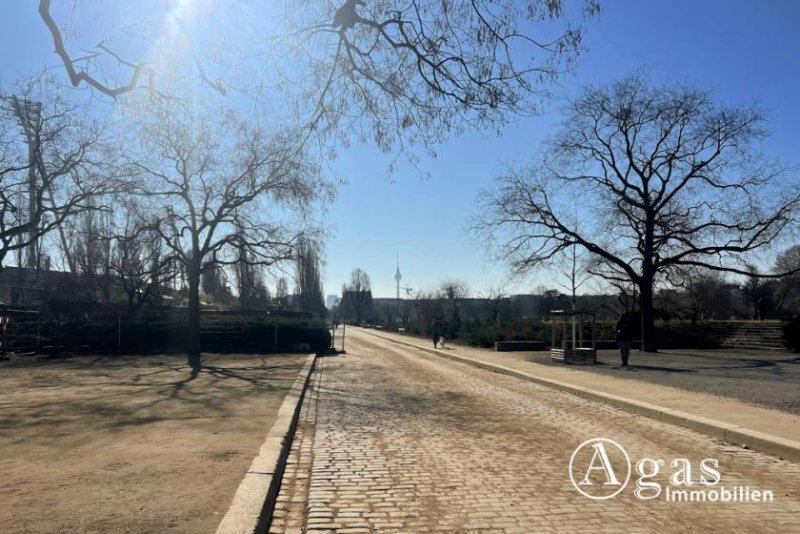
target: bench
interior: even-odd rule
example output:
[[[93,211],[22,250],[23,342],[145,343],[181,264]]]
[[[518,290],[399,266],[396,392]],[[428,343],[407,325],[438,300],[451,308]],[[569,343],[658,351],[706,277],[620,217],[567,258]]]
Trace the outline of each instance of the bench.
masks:
[[[551,351],[551,361],[569,364],[596,364],[596,350],[592,348],[575,348],[571,349],[553,348]]]

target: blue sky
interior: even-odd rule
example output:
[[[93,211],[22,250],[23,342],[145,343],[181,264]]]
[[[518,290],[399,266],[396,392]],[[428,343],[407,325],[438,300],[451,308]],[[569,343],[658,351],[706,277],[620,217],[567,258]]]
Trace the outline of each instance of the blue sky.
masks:
[[[352,269],[358,266],[370,274],[375,295],[393,296],[396,253],[399,248],[403,285],[418,289],[433,289],[443,279],[465,280],[475,295],[488,286],[503,284],[509,292],[526,292],[539,285],[554,286],[553,273],[543,272],[509,282],[506,267],[491,260],[482,244],[474,240],[466,230],[468,217],[473,214],[477,192],[491,186],[494,175],[508,163],[528,161],[546,136],[558,123],[564,96],[575,95],[585,83],[610,83],[644,69],[656,81],[678,81],[713,91],[718,99],[731,103],[758,103],[770,111],[770,138],[766,147],[770,154],[793,164],[800,164],[800,33],[800,1],[653,1],[619,0],[602,2],[603,12],[599,19],[589,23],[586,41],[588,51],[580,58],[575,72],[562,80],[563,92],[548,104],[543,116],[527,119],[507,129],[500,139],[473,134],[453,139],[434,160],[422,160],[421,167],[432,175],[428,180],[412,169],[402,169],[392,182],[383,176],[387,158],[361,146],[343,155],[336,167],[351,181],[340,189],[338,201],[329,212],[336,231],[328,246],[327,289],[337,291]]]
[[[544,272],[520,280],[506,281],[507,267],[492,261],[484,247],[466,232],[467,219],[473,214],[477,192],[491,186],[494,177],[506,164],[528,161],[559,120],[559,109],[566,97],[576,94],[585,83],[609,83],[641,70],[649,73],[655,82],[678,81],[713,91],[719,100],[743,104],[758,103],[770,112],[768,153],[799,166],[800,114],[800,2],[789,0],[756,1],[688,0],[659,1],[605,0],[600,18],[587,22],[586,51],[579,60],[575,72],[564,77],[540,116],[513,123],[500,138],[476,132],[457,137],[438,149],[437,159],[422,158],[419,166],[429,177],[402,164],[390,179],[386,174],[389,157],[370,147],[355,146],[345,152],[332,165],[349,182],[340,188],[337,202],[329,207],[326,222],[332,234],[326,245],[325,293],[337,293],[353,268],[361,268],[371,276],[375,296],[393,296],[396,255],[399,251],[403,285],[418,290],[433,289],[444,279],[465,281],[475,296],[487,287],[504,283],[508,292],[527,291],[540,284],[553,286],[552,273]],[[0,2],[0,88],[8,86],[20,76],[57,63],[32,0],[7,0]]]

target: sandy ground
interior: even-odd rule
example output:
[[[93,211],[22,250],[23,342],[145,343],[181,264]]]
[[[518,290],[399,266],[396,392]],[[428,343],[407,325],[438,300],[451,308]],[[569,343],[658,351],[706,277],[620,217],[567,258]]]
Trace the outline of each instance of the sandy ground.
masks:
[[[667,350],[657,353],[643,353],[633,349],[630,354],[630,367],[621,369],[618,350],[598,350],[598,365],[582,366],[583,370],[679,388],[688,391],[717,395],[800,415],[800,355],[795,353],[779,352],[740,351],[728,349],[712,350]],[[553,362],[546,351],[519,356],[520,358],[547,365],[559,366],[563,364]]]
[[[59,361],[23,360],[0,362],[0,530],[9,533],[115,533],[214,532],[244,474],[272,424],[279,407],[306,358],[302,355],[237,356],[205,355],[204,364],[209,366],[192,381],[182,355],[139,357],[82,357]]]

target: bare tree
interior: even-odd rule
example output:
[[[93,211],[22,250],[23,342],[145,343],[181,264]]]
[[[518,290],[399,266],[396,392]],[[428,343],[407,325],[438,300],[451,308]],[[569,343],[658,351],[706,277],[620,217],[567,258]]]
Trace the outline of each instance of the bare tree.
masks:
[[[170,108],[159,115],[155,123],[143,129],[142,142],[144,153],[129,160],[130,166],[141,178],[133,191],[148,198],[161,213],[151,226],[158,233],[173,257],[185,267],[189,293],[187,356],[194,373],[201,368],[199,332],[200,316],[199,292],[201,276],[204,272],[227,265],[235,265],[239,259],[236,252],[244,249],[254,264],[267,266],[292,257],[294,248],[303,229],[281,214],[307,215],[317,200],[330,194],[330,186],[318,177],[318,169],[307,164],[292,132],[282,132],[269,136],[232,117],[218,123],[206,116],[193,116]]]
[[[116,284],[112,277],[112,235],[113,231],[110,214],[107,209],[90,209],[66,222],[59,228],[59,232],[66,236],[68,247],[64,252],[67,262],[75,276],[73,280],[81,286],[84,293],[91,301],[95,302],[99,301],[107,303],[111,300]],[[90,200],[89,205],[94,205]]]
[[[548,157],[539,165],[511,171],[499,179],[495,190],[487,193],[483,207],[486,219],[477,221],[474,227],[497,238],[501,255],[511,260],[518,272],[533,268],[575,245],[604,260],[606,278],[634,284],[639,292],[644,350],[655,351],[653,289],[658,277],[676,268],[692,266],[747,275],[745,256],[765,248],[792,223],[800,201],[796,177],[790,177],[758,153],[756,143],[765,137],[763,113],[756,109],[715,104],[710,94],[681,86],[650,87],[645,79],[632,77],[607,88],[589,88],[570,105],[563,127],[548,146]],[[568,222],[576,204],[594,213],[593,221],[578,228]]]
[[[509,296],[503,287],[496,286],[487,288],[482,292],[481,296],[483,300],[483,305],[488,315],[490,323],[495,326],[498,326],[502,323],[504,316],[508,314],[510,306]]]
[[[464,307],[464,302],[468,295],[468,289],[465,283],[453,280],[448,280],[441,283],[439,291],[440,298],[443,300],[444,306],[448,313],[449,328],[450,328],[449,336],[453,336],[460,328],[462,323],[462,311]]]
[[[559,266],[562,270],[562,277],[566,279],[565,284],[558,280],[556,283],[569,292],[572,312],[577,310],[577,293],[591,278],[591,274],[583,256],[577,246],[572,246],[564,253],[559,262]]]
[[[339,307],[340,313],[354,320],[356,324],[360,324],[371,310],[372,306],[372,295],[370,278],[367,273],[359,268],[357,268],[352,271],[349,282],[344,285],[342,289],[342,297]]]
[[[584,28],[568,23],[567,18],[592,18],[600,12],[597,0],[579,0],[568,4],[562,0],[479,0],[468,2],[379,0],[367,2],[348,0],[265,2],[244,1],[226,5],[224,17],[201,6],[172,2],[117,7],[114,20],[90,2],[76,2],[69,11],[60,10],[48,0],[39,0],[38,12],[51,37],[54,49],[71,84],[114,98],[141,89],[154,96],[179,99],[192,92],[185,87],[176,89],[175,83],[203,87],[221,95],[234,91],[264,102],[283,94],[285,109],[292,109],[307,127],[306,132],[335,133],[337,139],[368,138],[387,151],[401,149],[407,142],[431,143],[468,126],[493,129],[508,121],[509,114],[537,112],[541,98],[579,55]],[[85,19],[103,26],[105,39],[97,44],[83,40],[79,27],[89,33]],[[173,41],[153,46],[164,31],[164,20],[168,20]],[[134,56],[143,47],[154,52],[146,58]],[[67,38],[64,27],[71,27]]]
[[[289,295],[288,290],[288,283],[285,277],[280,277],[276,283],[275,300],[276,306],[280,309],[286,309],[288,305],[288,299]]]
[[[119,199],[122,209],[117,211],[117,215],[119,227],[107,238],[112,244],[110,264],[115,283],[125,295],[129,316],[144,305],[157,297],[159,293],[177,274],[171,254],[167,253],[166,246],[148,220],[145,209],[133,199]]]
[[[794,273],[781,276],[775,288],[776,305],[779,311],[787,311],[794,314],[800,313],[800,245],[794,245],[779,254],[775,261],[773,269],[773,273]]]
[[[683,289],[684,310],[688,310],[693,321],[724,318],[731,315],[731,300],[729,292],[725,288],[725,281],[719,272],[705,270],[695,267],[686,267],[669,272],[668,281],[672,286]]]
[[[204,295],[215,302],[213,304],[228,304],[232,298],[232,295],[228,281],[228,276],[225,270],[217,262],[206,266],[201,273],[201,288]]]
[[[369,276],[366,272],[359,268],[357,268],[352,271],[347,288],[350,290],[358,292],[369,291],[371,290],[371,281]]]
[[[0,268],[9,252],[25,250],[29,251],[24,263],[29,267],[38,268],[40,263],[36,253],[39,239],[44,235],[58,228],[71,216],[98,208],[89,201],[114,188],[110,167],[101,170],[100,165],[104,156],[99,127],[86,119],[78,110],[64,101],[57,92],[46,86],[39,95],[32,84],[22,89],[19,95],[0,94]]]
[[[761,320],[765,319],[768,312],[771,289],[770,285],[764,280],[762,275],[755,266],[748,266],[748,274],[742,287],[743,293],[749,305],[752,305],[752,317],[757,320]]]
[[[299,306],[301,311],[322,315],[326,314],[321,277],[321,262],[318,250],[319,245],[305,236],[298,242],[296,257],[296,272],[297,292],[299,300]]]
[[[235,280],[236,280],[240,308],[244,310],[254,306],[259,307],[266,307],[269,303],[270,294],[264,280],[263,267],[257,264],[254,260],[254,255],[247,250],[246,241],[242,236],[237,236],[236,245],[237,260],[234,269]]]
[[[417,320],[425,331],[429,334],[434,321],[438,321],[444,317],[443,301],[437,292],[418,291],[414,297],[413,304]]]
[[[250,305],[256,290],[258,273],[255,266],[252,263],[252,255],[248,252],[245,241],[241,235],[237,235],[235,246],[236,248],[237,260],[234,268],[234,272],[239,300],[239,307],[243,310],[247,309]]]

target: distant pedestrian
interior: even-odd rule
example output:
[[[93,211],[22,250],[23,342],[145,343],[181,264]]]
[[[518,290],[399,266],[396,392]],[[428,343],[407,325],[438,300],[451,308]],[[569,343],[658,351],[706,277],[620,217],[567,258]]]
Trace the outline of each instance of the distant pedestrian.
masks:
[[[634,322],[632,314],[625,312],[620,318],[617,323],[615,328],[616,332],[616,340],[619,347],[622,366],[628,366],[628,362],[631,345],[634,334],[635,328]]]
[[[437,344],[440,336],[440,329],[438,321],[435,318],[431,323],[431,337],[433,342],[434,348],[437,348]]]

